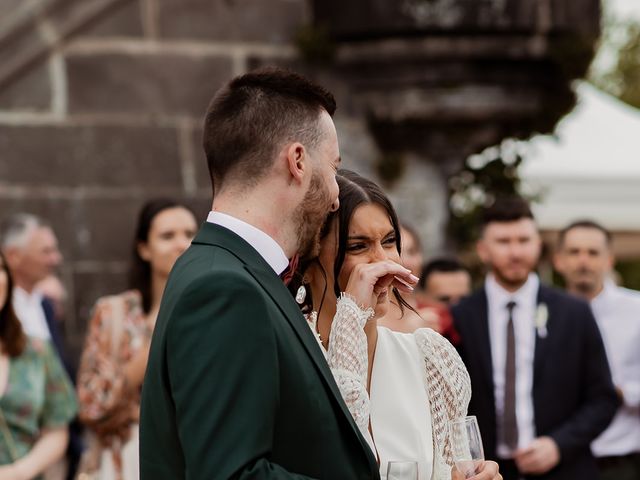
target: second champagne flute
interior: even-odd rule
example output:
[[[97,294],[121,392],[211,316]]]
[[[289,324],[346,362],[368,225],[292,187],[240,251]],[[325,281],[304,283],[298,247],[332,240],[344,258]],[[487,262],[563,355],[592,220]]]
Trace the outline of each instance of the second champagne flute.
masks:
[[[481,435],[475,415],[452,420],[449,425],[450,429],[450,436],[454,461],[457,469],[467,478],[474,476],[477,472],[478,468],[484,461],[484,454]]]

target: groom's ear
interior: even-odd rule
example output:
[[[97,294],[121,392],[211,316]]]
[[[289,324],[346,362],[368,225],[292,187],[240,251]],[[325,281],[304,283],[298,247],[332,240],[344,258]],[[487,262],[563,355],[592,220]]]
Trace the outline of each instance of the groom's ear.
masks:
[[[293,180],[302,183],[309,167],[309,160],[305,146],[298,142],[293,142],[287,146],[285,152],[288,171]]]

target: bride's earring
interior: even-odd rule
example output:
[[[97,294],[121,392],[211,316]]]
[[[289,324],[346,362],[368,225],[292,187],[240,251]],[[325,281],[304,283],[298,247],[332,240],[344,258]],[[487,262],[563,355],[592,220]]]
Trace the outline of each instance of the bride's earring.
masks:
[[[296,293],[295,298],[296,302],[301,305],[304,303],[306,296],[306,289],[303,283],[298,289]]]

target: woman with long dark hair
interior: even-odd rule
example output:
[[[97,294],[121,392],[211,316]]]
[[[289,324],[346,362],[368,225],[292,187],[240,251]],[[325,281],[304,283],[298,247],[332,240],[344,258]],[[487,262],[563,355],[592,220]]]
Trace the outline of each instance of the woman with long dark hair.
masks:
[[[98,300],[93,312],[78,375],[78,395],[80,403],[80,418],[90,431],[89,447],[82,460],[81,471],[94,474],[101,480],[130,480],[138,478],[138,426],[141,387],[147,362],[151,336],[168,276],[174,263],[189,245],[197,229],[194,213],[187,207],[175,201],[161,199],[148,202],[140,212],[134,240],[130,273],[130,289],[118,295],[104,297]]]
[[[330,215],[321,233],[319,256],[301,263],[299,274],[290,286],[307,317],[311,327],[321,343],[344,399],[361,431],[380,460],[381,474],[385,475],[388,462],[394,460],[418,461],[420,480],[452,478],[453,461],[448,430],[448,420],[465,416],[471,393],[469,376],[460,358],[450,343],[431,329],[421,328],[412,333],[402,333],[383,326],[406,322],[420,322],[418,315],[402,296],[402,292],[412,291],[395,275],[384,274],[385,266],[400,264],[401,234],[397,216],[388,198],[377,185],[353,172],[341,169],[336,177],[340,188],[339,209]],[[477,478],[500,478],[496,464],[488,461]]]
[[[63,457],[68,441],[68,424],[75,415],[77,408],[73,388],[56,355],[47,342],[26,337],[12,306],[13,281],[4,257],[0,252],[0,478],[4,480],[39,478],[44,471]]]

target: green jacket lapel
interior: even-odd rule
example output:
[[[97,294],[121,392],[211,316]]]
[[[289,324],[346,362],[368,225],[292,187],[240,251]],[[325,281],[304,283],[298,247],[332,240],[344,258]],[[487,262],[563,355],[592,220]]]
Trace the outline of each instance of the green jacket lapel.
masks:
[[[206,244],[223,248],[235,256],[243,263],[245,268],[268,293],[293,329],[313,361],[323,380],[333,394],[341,410],[359,439],[368,456],[369,463],[376,464],[375,460],[344,402],[319,345],[296,303],[282,281],[259,253],[241,237],[225,228],[205,221],[192,243],[197,244]]]
[[[370,454],[370,448],[362,436],[343,400],[334,378],[320,347],[298,306],[280,278],[276,276],[274,282],[274,275],[273,270],[269,271],[250,265],[244,267],[250,272],[269,294],[280,309],[302,343],[315,364],[322,378],[333,394],[339,407],[344,414],[366,452]],[[376,463],[372,455],[368,455],[369,463]]]

